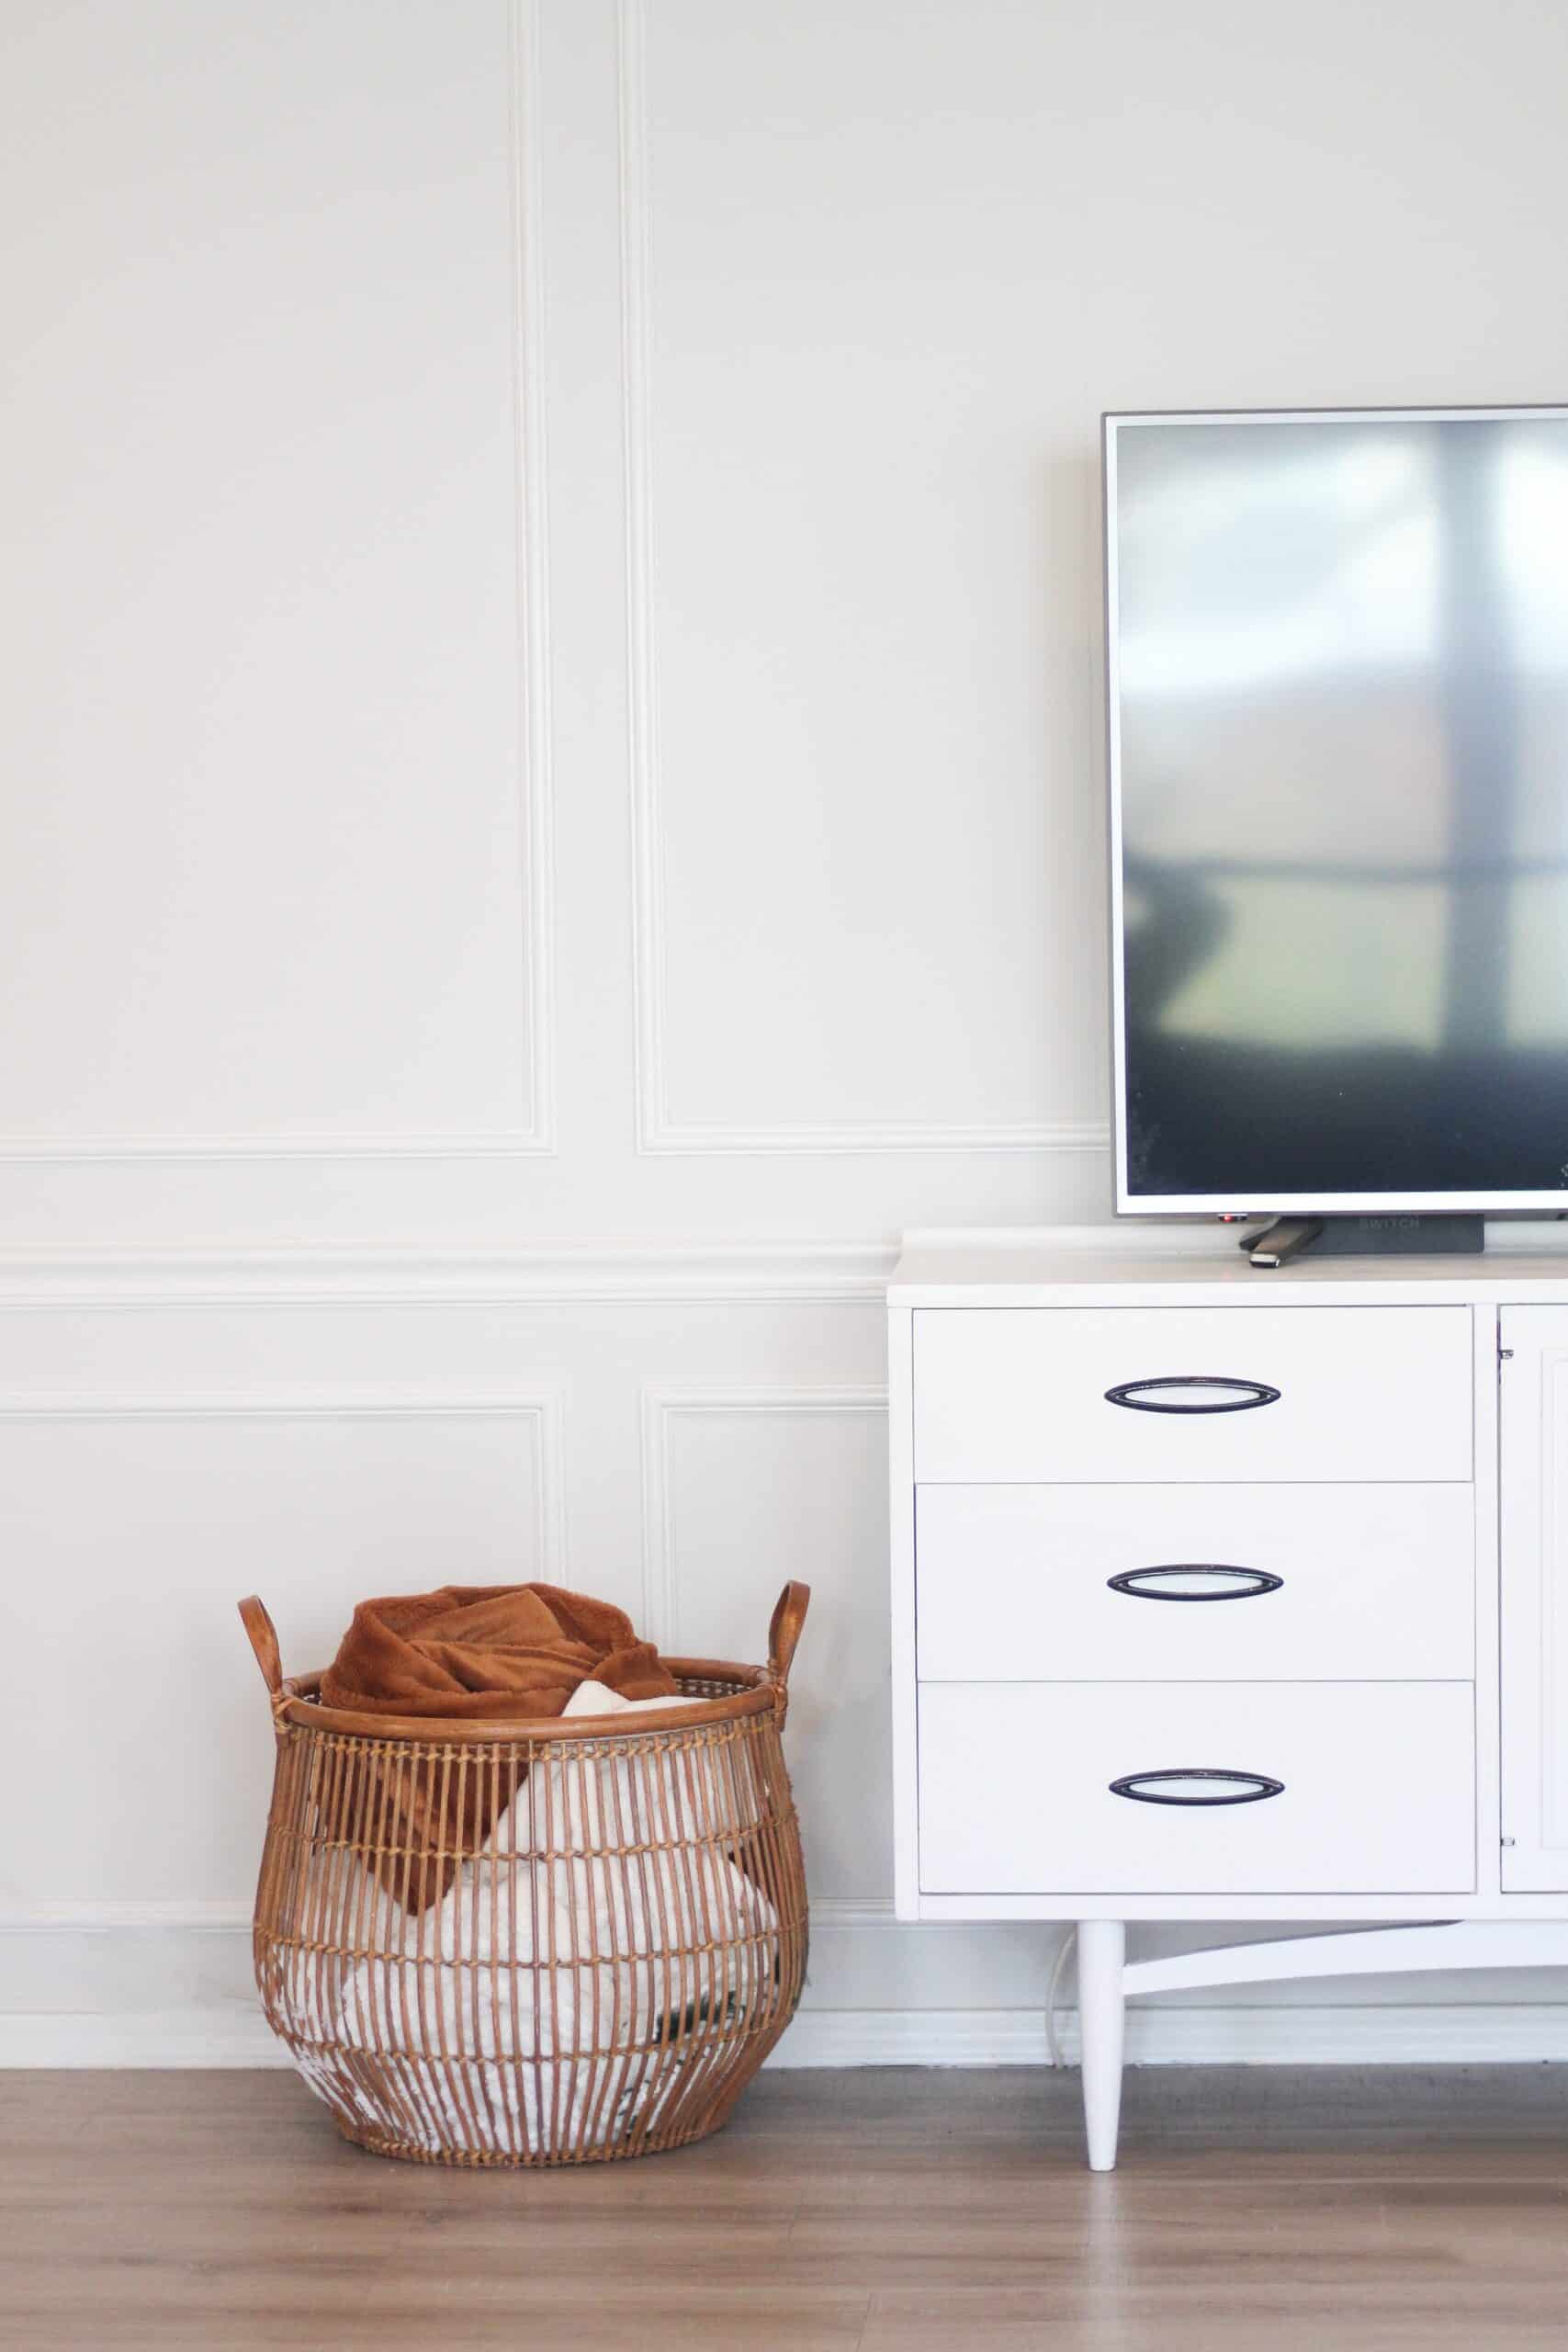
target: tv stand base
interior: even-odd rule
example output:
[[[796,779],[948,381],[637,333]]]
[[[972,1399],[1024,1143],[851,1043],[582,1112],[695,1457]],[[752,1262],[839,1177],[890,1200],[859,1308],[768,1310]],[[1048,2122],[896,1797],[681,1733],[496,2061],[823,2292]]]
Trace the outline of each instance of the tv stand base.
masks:
[[[1562,1967],[1568,1963],[1568,1921],[1438,1921],[1362,1930],[1344,1930],[1191,1952],[1129,1963],[1124,1957],[1124,1927],[1121,1921],[1097,1919],[1079,1922],[1077,1956],[1083,2100],[1089,2169],[1109,2172],[1116,2162],[1126,1998],[1140,1994],[1270,1981],[1453,1970]]]
[[[1240,1245],[1255,1266],[1273,1271],[1308,1251],[1318,1257],[1479,1255],[1484,1250],[1484,1221],[1477,1216],[1294,1216],[1279,1218],[1259,1232],[1241,1237]]]

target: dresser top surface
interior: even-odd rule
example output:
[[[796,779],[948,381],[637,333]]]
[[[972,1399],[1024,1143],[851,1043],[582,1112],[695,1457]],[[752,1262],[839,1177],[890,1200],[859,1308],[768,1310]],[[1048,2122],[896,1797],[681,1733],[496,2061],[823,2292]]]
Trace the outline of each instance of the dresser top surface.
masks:
[[[1253,1267],[1242,1252],[1236,1230],[1216,1225],[926,1230],[907,1233],[888,1286],[892,1307],[1028,1306],[1113,1305],[1252,1306],[1453,1303],[1568,1304],[1568,1225],[1533,1221],[1492,1228],[1485,1255],[1302,1259],[1274,1272]]]

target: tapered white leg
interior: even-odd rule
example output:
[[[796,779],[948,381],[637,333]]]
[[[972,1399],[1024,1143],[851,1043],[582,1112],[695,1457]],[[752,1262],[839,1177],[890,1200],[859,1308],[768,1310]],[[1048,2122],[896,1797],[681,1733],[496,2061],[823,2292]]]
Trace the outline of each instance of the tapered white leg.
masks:
[[[1122,1921],[1090,1920],[1078,1923],[1077,1961],[1081,2049],[1082,2086],[1089,2166],[1097,2172],[1112,2170],[1116,2161],[1123,2057],[1125,1928]]]

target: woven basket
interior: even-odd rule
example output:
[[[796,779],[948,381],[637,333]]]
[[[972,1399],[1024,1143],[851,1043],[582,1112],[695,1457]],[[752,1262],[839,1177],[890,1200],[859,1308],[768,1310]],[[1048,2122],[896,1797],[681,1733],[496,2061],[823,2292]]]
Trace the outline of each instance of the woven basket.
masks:
[[[666,1661],[691,1705],[643,1714],[482,1724],[367,1716],[321,1704],[319,1674],[284,1679],[275,1629],[257,1598],[239,1605],[271,1697],[277,1761],[254,1913],[254,1969],[267,2020],[348,2139],[378,2154],[455,2165],[547,2165],[618,2159],[686,2144],[718,2130],[794,2014],[806,1970],[807,1912],[798,1826],[782,1748],[789,1668],[806,1613],[809,1588],[791,1583],[773,1611],[766,1668],[687,1657]],[[413,1822],[435,1826],[423,1843],[410,1832]]]

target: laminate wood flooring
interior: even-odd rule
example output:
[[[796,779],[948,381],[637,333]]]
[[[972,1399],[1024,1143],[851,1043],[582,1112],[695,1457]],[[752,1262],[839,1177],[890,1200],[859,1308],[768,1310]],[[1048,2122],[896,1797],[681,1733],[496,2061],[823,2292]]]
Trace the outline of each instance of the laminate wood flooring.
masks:
[[[313,2346],[434,2352],[1568,2352],[1568,2068],[1140,2069],[1128,2074],[1122,2170],[1099,2178],[1082,2169],[1076,2075],[1027,2071],[771,2072],[755,2086],[730,2130],[699,2147],[642,2161],[555,2174],[457,2173],[380,2161],[347,2146],[301,2083],[280,2073],[15,2073],[0,2078],[0,2344],[29,2352],[306,2352]]]

